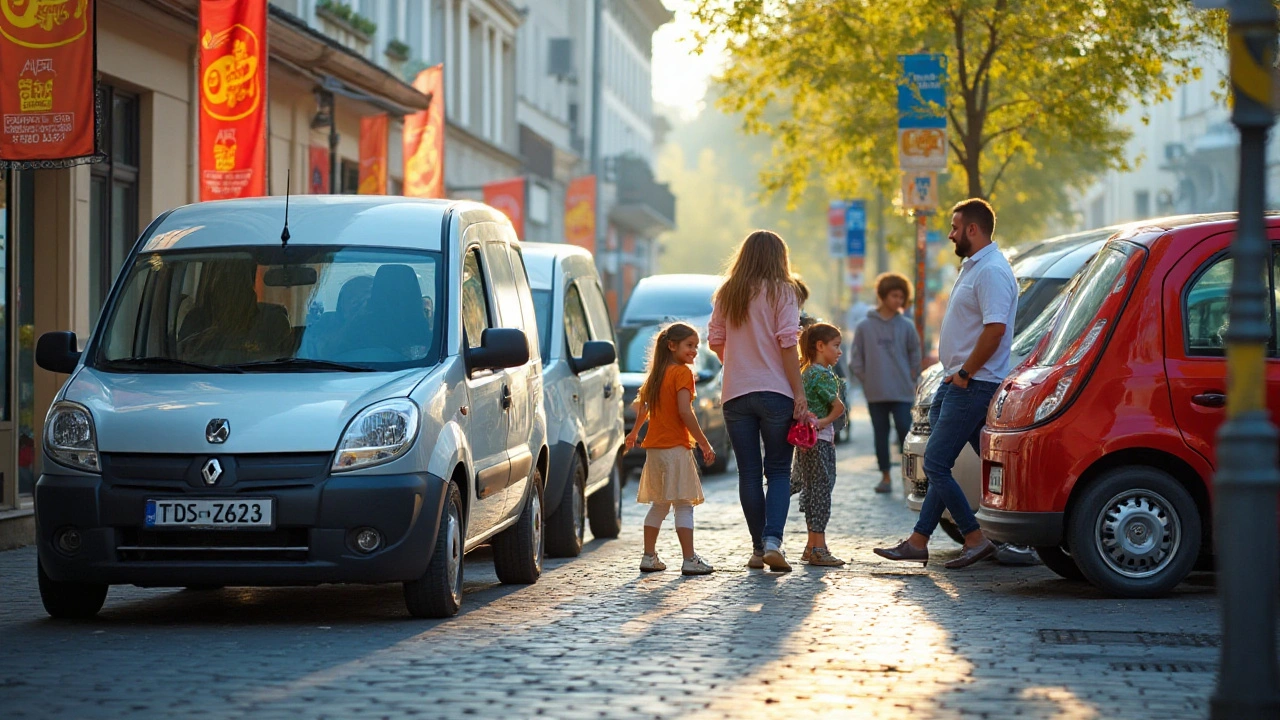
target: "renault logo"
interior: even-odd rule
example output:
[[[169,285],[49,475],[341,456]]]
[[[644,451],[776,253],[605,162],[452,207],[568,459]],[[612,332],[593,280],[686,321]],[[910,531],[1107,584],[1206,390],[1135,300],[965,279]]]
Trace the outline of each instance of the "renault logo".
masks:
[[[206,461],[202,467],[201,474],[206,485],[211,486],[215,485],[221,476],[223,471],[220,462],[215,458],[211,458]]]
[[[228,439],[230,430],[228,419],[222,419],[216,418],[209,421],[206,427],[206,438],[209,443],[214,444],[222,444]]]

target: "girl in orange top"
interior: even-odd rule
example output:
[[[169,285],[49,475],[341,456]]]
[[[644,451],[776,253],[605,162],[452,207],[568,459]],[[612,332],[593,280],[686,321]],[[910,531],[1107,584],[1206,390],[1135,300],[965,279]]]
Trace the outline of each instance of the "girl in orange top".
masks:
[[[647,451],[637,496],[638,503],[652,503],[644,522],[644,552],[640,566],[642,572],[663,571],[667,566],[658,558],[655,547],[659,529],[674,504],[676,532],[684,555],[682,575],[705,575],[715,570],[693,551],[693,506],[704,501],[698,471],[692,450],[695,444],[702,449],[704,460],[708,465],[715,461],[714,451],[700,427],[691,407],[696,385],[689,366],[696,359],[699,343],[697,331],[687,324],[675,323],[663,329],[656,337],[647,377],[636,398],[637,420],[625,440],[628,451],[636,444],[639,431],[648,420],[649,428],[642,445]]]

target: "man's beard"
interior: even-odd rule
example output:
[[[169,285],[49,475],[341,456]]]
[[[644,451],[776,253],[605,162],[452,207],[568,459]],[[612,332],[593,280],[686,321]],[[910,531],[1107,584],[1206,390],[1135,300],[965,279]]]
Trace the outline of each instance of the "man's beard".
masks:
[[[955,254],[962,259],[970,256],[971,244],[967,237],[962,237],[955,242]]]

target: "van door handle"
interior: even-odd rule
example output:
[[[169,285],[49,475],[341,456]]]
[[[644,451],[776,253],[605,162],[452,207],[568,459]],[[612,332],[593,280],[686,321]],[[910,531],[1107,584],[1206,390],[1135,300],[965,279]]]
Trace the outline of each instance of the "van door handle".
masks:
[[[1226,398],[1225,394],[1218,392],[1209,392],[1195,395],[1192,399],[1192,403],[1200,406],[1212,408],[1220,408],[1225,406],[1226,402]]]
[[[501,407],[505,410],[510,409],[512,405],[512,395],[508,385],[504,384],[502,390]]]
[[[603,390],[603,394],[606,399],[611,397],[613,393],[614,387],[613,383],[605,383]]]

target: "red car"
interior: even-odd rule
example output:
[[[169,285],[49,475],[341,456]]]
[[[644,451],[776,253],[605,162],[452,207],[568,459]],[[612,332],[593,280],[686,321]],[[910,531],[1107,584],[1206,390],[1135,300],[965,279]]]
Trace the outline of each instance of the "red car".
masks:
[[[1116,596],[1147,597],[1166,593],[1183,580],[1202,557],[1210,559],[1215,436],[1225,416],[1226,370],[1224,343],[1232,262],[1228,252],[1236,227],[1234,214],[1161,219],[1111,238],[1094,259],[1037,349],[1005,380],[991,404],[982,441],[984,499],[976,516],[992,540],[1035,546],[1047,566],[1064,577],[1087,580]],[[1273,307],[1267,378],[1268,403],[1273,414],[1280,405],[1280,364]],[[1280,288],[1280,216],[1270,215],[1266,226],[1272,250],[1265,272],[1274,297]]]

